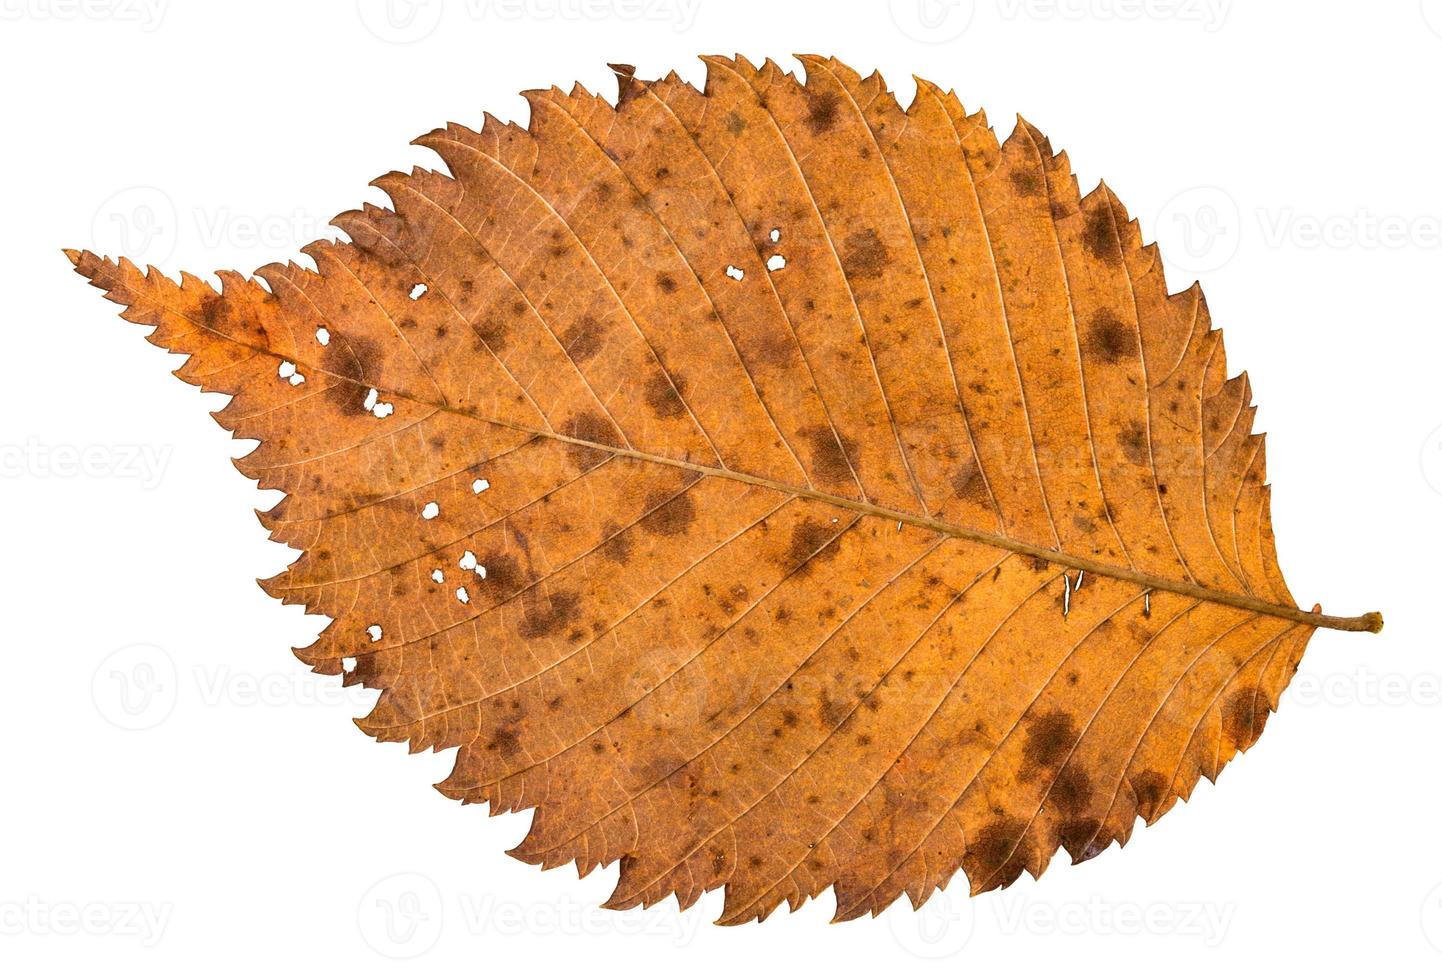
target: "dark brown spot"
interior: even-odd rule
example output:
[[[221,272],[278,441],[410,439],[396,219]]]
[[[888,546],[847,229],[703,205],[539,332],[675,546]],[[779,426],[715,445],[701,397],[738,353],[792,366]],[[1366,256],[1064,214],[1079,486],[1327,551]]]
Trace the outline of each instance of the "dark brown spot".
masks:
[[[1101,825],[1097,820],[1088,818],[1077,818],[1063,823],[1059,831],[1060,841],[1072,858],[1074,863],[1080,863],[1092,859],[1105,850],[1109,842],[1100,838]]]
[[[656,275],[655,282],[659,289],[664,293],[673,293],[677,288],[677,284],[674,278],[665,272],[661,272]]]
[[[1140,422],[1131,422],[1118,433],[1116,440],[1126,458],[1131,462],[1138,465],[1146,465],[1148,460],[1149,448],[1146,431]]]
[[[495,590],[496,594],[502,597],[508,597],[516,593],[525,584],[519,564],[513,555],[503,553],[490,556],[486,556],[483,560],[487,572],[485,582],[487,587]]]
[[[544,637],[562,631],[574,621],[579,611],[580,594],[572,591],[558,591],[547,595],[530,598],[526,603],[526,612],[518,628],[521,635],[529,639]]]
[[[1041,177],[1035,171],[1028,169],[1012,170],[1009,176],[1011,184],[1018,194],[1025,196],[1031,196],[1040,193],[1044,188],[1044,183]]]
[[[1065,765],[1057,777],[1048,793],[1048,800],[1066,815],[1077,814],[1083,811],[1091,801],[1093,794],[1092,782],[1086,773],[1071,765]]]
[[[969,460],[952,474],[950,482],[955,496],[959,499],[984,506],[989,504],[990,500],[984,475],[975,458]]]
[[[621,441],[619,435],[611,422],[596,412],[588,411],[577,416],[563,425],[562,432],[569,437],[608,446],[619,446]],[[566,452],[573,464],[584,470],[588,470],[610,456],[604,449],[568,444]]]
[[[736,111],[731,111],[727,116],[725,121],[728,132],[733,136],[738,136],[748,127],[746,122]]]
[[[848,483],[854,480],[848,456],[856,451],[854,441],[841,436],[829,427],[813,427],[803,430],[802,434],[809,444],[813,469],[818,477],[828,484]]]
[[[666,537],[673,537],[684,533],[695,523],[696,515],[695,506],[688,493],[684,493],[666,500],[666,494],[659,494],[648,501],[648,514],[638,523],[645,532]]]
[[[836,93],[824,92],[813,98],[809,108],[809,125],[813,134],[818,135],[832,128],[836,121],[838,108],[840,100]]]
[[[632,547],[629,537],[615,522],[608,521],[602,530],[606,539],[599,549],[603,556],[619,565],[625,565],[632,553]]]
[[[1111,264],[1119,264],[1122,260],[1121,248],[1114,229],[1109,207],[1104,205],[1088,215],[1083,237],[1084,246],[1093,257]]]
[[[1090,318],[1084,352],[1095,356],[1106,363],[1114,364],[1124,358],[1136,355],[1138,351],[1136,332],[1123,322],[1110,310],[1101,310]]]
[[[470,324],[478,338],[493,352],[497,354],[502,353],[509,345],[509,328],[507,324],[496,318],[488,318],[482,321]]]
[[[875,230],[868,228],[848,236],[844,242],[842,261],[843,269],[847,277],[851,279],[875,278],[881,276],[889,257],[888,249]]]
[[[488,751],[495,751],[508,756],[520,751],[520,743],[518,735],[514,729],[506,727],[499,727],[493,733],[491,739],[485,746]]]
[[[1222,714],[1223,728],[1228,738],[1241,750],[1249,749],[1261,735],[1268,720],[1270,705],[1264,692],[1254,686],[1237,691],[1230,696],[1224,706]]]
[[[578,364],[587,361],[600,351],[602,345],[600,324],[594,317],[587,315],[581,317],[566,330],[559,339],[568,356]]]
[[[1148,821],[1153,819],[1170,788],[1168,780],[1156,771],[1147,771],[1137,775],[1131,779],[1131,787],[1136,797],[1138,814]]]
[[[323,396],[327,403],[345,416],[364,416],[370,414],[364,403],[373,379],[379,376],[384,362],[384,352],[377,344],[365,338],[337,336],[333,334],[332,339],[321,359],[321,366],[324,372],[341,380],[333,381]]]
[[[1024,821],[1010,817],[1002,817],[984,827],[970,844],[962,860],[963,867],[974,890],[983,891],[1007,886],[1016,881],[1025,869],[1025,856],[1021,844],[1028,825]]]
[[[814,557],[823,561],[835,556],[826,555],[828,545],[838,534],[839,526],[813,520],[809,520],[794,526],[788,549],[783,559],[783,566],[787,568],[796,568],[810,561]]]
[[[663,374],[657,374],[650,377],[644,385],[644,396],[647,403],[660,418],[669,419],[678,417],[686,412],[686,405],[670,380]]]
[[[1022,779],[1028,780],[1036,778],[1044,771],[1053,771],[1064,762],[1079,737],[1071,716],[1061,711],[1054,711],[1040,717],[1029,725],[1023,752]]]

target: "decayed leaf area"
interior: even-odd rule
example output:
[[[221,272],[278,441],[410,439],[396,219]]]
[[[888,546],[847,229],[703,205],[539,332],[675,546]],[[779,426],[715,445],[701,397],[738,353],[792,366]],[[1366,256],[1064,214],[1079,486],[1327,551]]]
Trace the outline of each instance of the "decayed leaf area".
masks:
[[[161,347],[190,355],[178,376],[234,398],[215,418],[239,438],[260,440],[238,469],[286,497],[261,518],[273,537],[303,552],[265,590],[335,620],[300,657],[314,668],[382,691],[360,728],[377,739],[459,752],[442,793],[500,811],[535,808],[532,830],[511,854],[546,868],[573,861],[582,874],[620,859],[616,909],[725,887],[724,923],[758,919],[834,886],[839,920],[881,910],[904,892],[917,904],[963,868],[974,894],[1042,873],[1059,847],[1085,861],[1159,817],[1259,737],[1314,628],[1380,629],[1380,616],[1343,619],[1298,610],[1277,567],[1262,450],[1245,375],[1231,378],[1199,288],[1168,296],[1159,256],[1105,185],[1081,198],[1066,157],[1025,121],[1000,145],[984,118],[925,80],[904,110],[876,74],[864,79],[838,61],[804,57],[805,84],[773,65],[710,57],[704,93],[675,77],[642,83],[623,68],[618,106],[580,89],[531,92],[529,129],[487,118],[480,132],[453,124],[418,139],[449,167],[381,177],[394,210],[367,205],[334,221],[352,241],[309,245],[318,273],[287,263],[220,277],[224,289],[75,252],[71,260]]]

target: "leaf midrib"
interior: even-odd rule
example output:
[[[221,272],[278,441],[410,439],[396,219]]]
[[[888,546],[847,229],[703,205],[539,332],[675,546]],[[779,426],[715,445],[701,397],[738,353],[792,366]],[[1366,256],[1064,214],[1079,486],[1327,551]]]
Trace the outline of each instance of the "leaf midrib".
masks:
[[[772,490],[796,498],[811,499],[866,515],[925,529],[953,538],[971,541],[1078,570],[1138,584],[1155,591],[1168,592],[1319,628],[1358,632],[1380,632],[1383,622],[1379,611],[1350,617],[1328,615],[1173,579],[1040,546],[1008,536],[944,522],[937,519],[808,488],[798,487],[754,474],[676,459],[631,448],[622,448],[510,422],[488,418],[468,410],[422,398],[391,388],[387,396],[402,398],[414,404],[488,424],[636,460],[674,467],[709,477],[728,479]],[[166,311],[225,341],[263,355],[293,362],[309,377],[327,377],[350,384],[373,387],[372,382],[329,371],[320,366],[228,335],[180,310],[166,307]]]

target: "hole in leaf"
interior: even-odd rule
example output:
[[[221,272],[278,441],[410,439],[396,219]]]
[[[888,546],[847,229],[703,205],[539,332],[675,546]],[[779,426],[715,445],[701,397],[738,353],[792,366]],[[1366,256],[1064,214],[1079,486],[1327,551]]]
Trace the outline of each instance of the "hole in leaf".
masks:
[[[441,568],[434,568],[431,574],[431,579],[438,584],[444,583],[444,574]]]
[[[348,656],[342,658],[341,662],[343,670],[348,673],[353,671],[357,665],[357,658]]]
[[[728,265],[725,274],[737,281],[743,280],[745,274],[743,270],[733,265]]]
[[[426,284],[418,282],[412,288],[409,294],[410,300],[417,300],[426,293],[428,288]]]
[[[479,494],[490,488],[489,480],[484,479],[476,479],[471,485],[472,493]]]
[[[770,241],[774,243],[779,242],[781,235],[781,231],[779,227],[771,230],[769,235]]]
[[[421,514],[424,520],[430,520],[435,518],[439,513],[439,504],[435,501],[430,501],[424,505]]]
[[[769,257],[766,264],[767,269],[774,272],[783,268],[786,266],[786,259],[783,255],[777,254]]]
[[[464,570],[474,570],[477,566],[477,561],[476,557],[472,551],[466,550],[458,562],[458,566]]]
[[[373,624],[367,627],[367,632],[370,638],[371,642],[378,642],[381,638],[383,634],[382,627],[377,624]]]
[[[327,328],[323,327],[318,327],[315,333],[315,339],[320,345],[325,346],[329,344],[330,340],[330,334]]]
[[[467,589],[463,586],[457,588],[455,595],[459,602],[463,604],[469,603],[470,599]]]

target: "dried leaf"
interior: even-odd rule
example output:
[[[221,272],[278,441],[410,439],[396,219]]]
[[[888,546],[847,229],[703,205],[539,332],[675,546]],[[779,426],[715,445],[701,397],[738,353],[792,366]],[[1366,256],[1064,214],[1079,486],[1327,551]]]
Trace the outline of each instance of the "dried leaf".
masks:
[[[1245,375],[1231,378],[1199,289],[1167,295],[1159,257],[1105,185],[1081,198],[1065,157],[1025,121],[1000,146],[984,120],[926,81],[904,111],[876,75],[864,79],[837,61],[805,57],[805,85],[776,67],[709,57],[705,94],[676,78],[643,83],[622,66],[619,106],[579,89],[532,92],[529,129],[487,118],[479,133],[454,124],[421,138],[450,168],[381,177],[395,210],[366,206],[335,219],[352,241],[308,246],[319,272],[275,263],[250,278],[220,272],[223,290],[75,252],[71,260],[162,347],[190,355],[178,376],[235,398],[215,417],[238,437],[260,441],[239,470],[287,497],[261,518],[273,537],[304,552],[266,591],[335,618],[302,660],[383,692],[361,729],[378,739],[460,752],[442,793],[500,811],[537,810],[516,857],[544,866],[622,864],[612,908],[727,888],[723,922],[754,920],[834,886],[840,920],[880,910],[904,892],[918,904],[962,867],[976,893],[1042,872],[1059,846],[1084,861],[1158,817],[1258,738],[1315,627],[1379,630],[1380,615],[1343,619],[1297,609],[1276,564],[1262,454]]]

